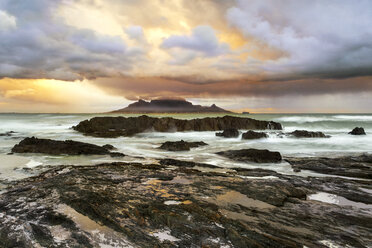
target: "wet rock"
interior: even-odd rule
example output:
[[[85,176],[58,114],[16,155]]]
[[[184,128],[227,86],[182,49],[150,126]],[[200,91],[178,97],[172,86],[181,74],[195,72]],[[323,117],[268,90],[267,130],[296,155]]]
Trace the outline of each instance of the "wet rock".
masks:
[[[119,156],[119,153],[111,153],[107,146],[105,147],[100,146],[92,144],[74,141],[71,140],[61,141],[46,139],[41,139],[33,137],[23,139],[20,143],[14,146],[11,151],[14,153],[41,153],[53,155],[107,155],[112,155],[116,157]],[[120,157],[125,155],[120,153]]]
[[[349,134],[354,135],[366,135],[364,128],[360,127],[356,127],[350,132],[349,133]]]
[[[293,132],[289,133],[289,135],[299,138],[328,138],[331,136],[328,136],[321,132],[314,132],[303,130],[296,130]]]
[[[220,152],[217,153],[217,154],[228,158],[233,160],[246,162],[267,163],[277,163],[282,161],[281,153],[277,152],[273,152],[268,150],[252,149],[242,149],[240,150],[231,150]]]
[[[229,129],[255,129],[262,130],[266,129],[279,130],[283,129],[280,123],[269,121],[261,121],[248,118],[243,118],[230,116],[196,119],[189,120],[175,119],[170,117],[160,118],[155,118],[144,115],[137,117],[95,117],[89,120],[82,121],[77,125],[73,127],[73,129],[87,135],[98,137],[108,137],[131,136],[141,132],[152,131],[163,132],[186,131],[215,131]]]
[[[116,149],[113,145],[107,144],[105,145],[102,146],[102,147],[108,150],[116,150]]]
[[[162,149],[170,151],[189,151],[191,147],[192,148],[195,148],[200,146],[204,146],[209,145],[204,142],[187,142],[183,140],[174,142],[168,141],[162,144],[159,148]]]
[[[360,178],[372,179],[372,155],[365,154],[360,156],[348,156],[335,158],[317,157],[293,158],[286,158],[285,160],[290,163],[294,170],[310,170],[318,173]]]
[[[268,138],[268,134],[261,132],[250,131],[252,130],[248,131],[247,132],[242,134],[242,139],[255,139]]]
[[[1,133],[0,132],[0,136],[12,136],[17,132],[11,131],[7,131],[9,132]]]
[[[332,192],[343,187],[351,193],[362,183],[344,179],[330,181],[319,178],[302,178],[294,176],[281,176],[280,180],[270,179],[255,179],[244,177],[238,174],[228,174],[223,177],[218,173],[204,173],[181,168],[170,169],[164,166],[134,163],[113,163],[91,166],[62,166],[53,168],[35,177],[25,179],[14,184],[4,193],[0,195],[0,247],[94,247],[110,246],[121,247],[305,247],[326,247],[325,242],[342,247],[369,247],[372,241],[371,228],[372,218],[370,212],[354,207],[345,207],[313,200],[307,200],[307,195],[315,193],[319,188],[326,188]]]
[[[238,130],[236,129],[226,129],[222,132],[220,132],[216,133],[216,137],[217,136],[228,138],[235,138],[239,136],[240,134]]]
[[[160,159],[159,162],[160,165],[171,166],[184,167],[191,168],[196,167],[215,168],[221,168],[219,167],[214,165],[202,163],[198,163],[190,161],[185,161],[173,159]]]

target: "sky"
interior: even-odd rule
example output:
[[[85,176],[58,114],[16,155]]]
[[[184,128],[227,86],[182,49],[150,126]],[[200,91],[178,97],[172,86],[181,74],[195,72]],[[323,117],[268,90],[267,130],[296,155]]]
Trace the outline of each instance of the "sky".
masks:
[[[198,104],[209,105],[213,103],[230,110],[269,113],[323,112],[330,113],[372,113],[372,1],[366,0],[150,0],[0,0],[0,112],[103,112],[121,108],[138,99],[183,98]]]

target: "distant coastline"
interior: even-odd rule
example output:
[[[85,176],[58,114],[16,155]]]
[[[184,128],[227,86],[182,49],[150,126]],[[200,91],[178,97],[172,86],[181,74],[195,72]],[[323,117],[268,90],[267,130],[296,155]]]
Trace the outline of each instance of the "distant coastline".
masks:
[[[125,108],[113,111],[108,113],[118,113],[143,114],[147,114],[149,113],[154,114],[159,113],[157,114],[164,113],[234,113],[219,107],[214,104],[207,106],[195,105],[185,100],[164,99],[162,100],[152,100],[149,102],[142,100],[130,104]]]

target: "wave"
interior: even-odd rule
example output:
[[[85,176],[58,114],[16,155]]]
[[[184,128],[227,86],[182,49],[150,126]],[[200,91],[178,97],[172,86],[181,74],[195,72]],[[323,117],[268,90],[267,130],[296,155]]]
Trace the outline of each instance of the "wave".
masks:
[[[284,122],[306,123],[323,122],[345,122],[349,121],[368,122],[372,122],[372,115],[334,115],[332,116],[286,116],[273,119],[275,120],[273,121]]]
[[[290,122],[303,123],[312,122],[331,121],[338,121],[331,117],[327,117],[323,116],[322,117],[308,116],[285,116],[287,117],[283,117],[275,118],[274,121],[283,122]]]
[[[355,121],[363,122],[363,121],[367,122],[372,121],[372,115],[338,115],[333,117],[339,120],[348,121],[346,120]]]

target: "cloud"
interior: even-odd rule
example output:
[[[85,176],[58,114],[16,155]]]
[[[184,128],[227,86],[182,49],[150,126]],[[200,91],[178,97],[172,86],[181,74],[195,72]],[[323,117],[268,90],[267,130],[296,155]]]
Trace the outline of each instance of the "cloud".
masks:
[[[139,48],[132,49],[128,47],[120,36],[104,35],[88,29],[80,29],[66,24],[63,18],[55,14],[62,3],[66,5],[67,1],[48,1],[44,0],[14,1],[9,0],[1,2],[0,9],[0,17],[6,16],[5,22],[1,19],[2,26],[6,25],[7,29],[1,28],[0,37],[0,78],[6,77],[19,78],[48,78],[64,80],[71,80],[89,78],[125,75],[132,68],[132,60],[141,60],[142,52]]]
[[[137,41],[141,43],[146,42],[146,40],[143,29],[141,26],[129,26],[129,27],[125,29],[126,34],[132,39]]]
[[[10,29],[12,29],[16,27],[16,19],[15,17],[10,15],[6,12],[0,9],[0,21],[1,19],[0,26],[0,32],[2,31],[6,31]]]
[[[264,71],[268,77],[298,78],[311,77],[336,78],[351,77],[359,75],[372,75],[372,18],[371,11],[372,1],[362,0],[357,2],[346,0],[333,1],[329,0],[299,1],[291,0],[277,1],[271,0],[263,1],[255,0],[249,1],[237,0],[236,6],[230,8],[226,15],[228,22],[242,32],[246,38],[250,38],[285,52],[285,56],[267,62],[255,69]]]
[[[128,77],[126,78],[114,78],[98,79],[91,82],[111,94],[123,96],[131,100],[139,98],[148,99],[152,99],[162,97],[172,97],[176,96],[186,98],[227,98],[229,99],[237,97],[260,97],[268,99],[273,98],[280,98],[290,100],[292,97],[329,95],[334,94],[349,93],[372,92],[372,77],[361,77],[350,79],[306,79],[276,82],[278,81],[253,82],[244,79],[238,80],[234,80],[214,81],[202,84],[198,83],[189,84],[190,80],[198,80],[194,78],[174,78],[146,77],[140,78]]]
[[[228,44],[224,43],[220,43],[213,28],[209,26],[196,26],[192,31],[191,35],[173,35],[165,39],[161,45],[161,48],[166,49],[178,48],[179,50],[173,51],[173,58],[177,59],[179,53],[181,53],[180,58],[182,64],[191,60],[200,54],[210,57],[218,56],[229,52],[229,48]]]

